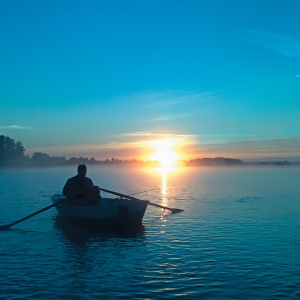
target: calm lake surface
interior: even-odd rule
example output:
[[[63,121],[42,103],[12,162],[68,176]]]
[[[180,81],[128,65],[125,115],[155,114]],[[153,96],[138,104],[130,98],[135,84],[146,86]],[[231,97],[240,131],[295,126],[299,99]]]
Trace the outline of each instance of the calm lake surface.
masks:
[[[236,168],[200,168],[169,170],[132,169],[120,167],[88,166],[88,176],[100,187],[127,194],[150,190],[146,193],[135,194],[136,197],[166,206],[184,209],[181,213],[170,215],[159,208],[148,206],[142,224],[133,228],[107,228],[96,230],[78,227],[74,224],[67,223],[57,217],[55,207],[4,231],[0,231],[0,299],[24,299],[28,298],[47,299],[168,299],[176,298],[195,299],[300,299],[300,167]],[[66,167],[34,169],[0,169],[1,200],[0,205],[0,225],[8,224],[51,204],[49,196],[60,193],[65,182],[70,177],[76,175],[76,166]]]

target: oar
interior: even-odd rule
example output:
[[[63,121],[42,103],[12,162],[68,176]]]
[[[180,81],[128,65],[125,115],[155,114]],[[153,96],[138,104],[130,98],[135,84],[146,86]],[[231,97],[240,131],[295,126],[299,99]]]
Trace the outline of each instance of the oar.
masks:
[[[116,195],[122,197],[127,198],[133,200],[142,200],[128,195],[123,194],[108,190],[102,188],[98,188],[102,191]],[[168,210],[170,210],[174,215],[174,213],[178,213],[184,210],[176,208],[171,208],[160,205],[150,202],[149,203],[150,205],[162,208]]]
[[[155,190],[161,190],[159,188],[156,188],[148,190],[137,192],[129,195],[131,196],[142,193],[144,193]]]
[[[66,201],[67,201],[67,199],[63,199],[63,200],[58,201],[55,203],[44,208],[29,215],[10,224],[0,226],[0,230],[7,230],[11,227],[15,225],[32,217],[53,207],[54,207]]]

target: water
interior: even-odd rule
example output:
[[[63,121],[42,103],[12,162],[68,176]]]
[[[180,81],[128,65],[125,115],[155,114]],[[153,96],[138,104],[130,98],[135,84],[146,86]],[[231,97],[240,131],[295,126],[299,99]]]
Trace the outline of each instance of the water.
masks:
[[[176,297],[186,299],[300,299],[300,199],[300,168],[214,168],[188,169],[168,171],[90,166],[87,174],[95,183],[104,188],[127,194],[153,189],[147,193],[135,194],[142,199],[147,199],[158,204],[184,209],[182,213],[171,215],[154,206],[148,206],[142,225],[136,227],[106,228],[99,230],[82,228],[59,219],[54,208],[16,225],[7,231],[0,231],[0,299],[150,299],[171,299]],[[0,170],[1,199],[0,206],[0,225],[8,224],[50,204],[48,196],[60,192],[67,178],[72,177],[77,167],[69,167],[17,170]]]

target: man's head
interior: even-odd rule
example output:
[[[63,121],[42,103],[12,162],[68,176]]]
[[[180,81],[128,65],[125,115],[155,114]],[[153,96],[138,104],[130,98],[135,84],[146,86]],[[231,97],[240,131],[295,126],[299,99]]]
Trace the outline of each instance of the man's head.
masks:
[[[82,165],[79,165],[77,169],[78,175],[80,178],[84,178],[86,176],[87,170],[86,165],[84,164],[80,164]]]

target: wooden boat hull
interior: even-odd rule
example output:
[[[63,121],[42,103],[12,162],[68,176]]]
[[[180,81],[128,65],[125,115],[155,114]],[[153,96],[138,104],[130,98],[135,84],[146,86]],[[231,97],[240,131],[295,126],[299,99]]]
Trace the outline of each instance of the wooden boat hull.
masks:
[[[85,224],[95,223],[99,225],[107,225],[124,224],[141,223],[149,201],[145,200],[132,200],[124,199],[102,198],[99,205],[87,206],[70,206],[65,204],[65,203],[55,206],[59,216],[69,220],[73,220],[77,222],[87,223]],[[56,195],[52,197],[53,204],[54,203],[65,198],[61,195]]]

